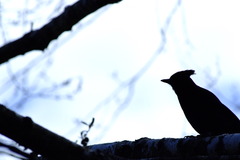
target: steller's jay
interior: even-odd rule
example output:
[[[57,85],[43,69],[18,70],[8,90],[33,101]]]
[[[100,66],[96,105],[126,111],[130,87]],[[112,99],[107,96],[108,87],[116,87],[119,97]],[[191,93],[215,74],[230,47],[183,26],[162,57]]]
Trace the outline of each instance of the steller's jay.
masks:
[[[223,104],[221,102],[213,93],[205,89],[200,87],[194,83],[194,81],[189,77],[196,72],[193,70],[184,70],[186,71],[181,71],[174,74],[168,79],[160,80],[163,82],[168,83],[172,87],[175,92],[177,96],[182,109],[187,119],[192,126],[200,135],[205,136],[211,136],[223,134],[228,133],[240,133],[240,121],[234,113],[230,110]]]

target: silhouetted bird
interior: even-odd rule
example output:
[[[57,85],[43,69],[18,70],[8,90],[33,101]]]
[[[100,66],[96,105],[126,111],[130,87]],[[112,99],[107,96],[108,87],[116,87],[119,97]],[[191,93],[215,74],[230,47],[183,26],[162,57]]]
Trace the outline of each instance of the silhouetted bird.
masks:
[[[211,136],[218,135],[226,133],[240,133],[240,121],[231,110],[230,110],[223,104],[220,101],[213,93],[207,90],[196,85],[190,77],[196,72],[193,70],[184,70],[186,71],[181,71],[174,74],[168,79],[164,79],[160,81],[167,83],[171,85],[177,96],[180,104],[185,115],[187,119],[192,126],[200,135],[205,136]]]

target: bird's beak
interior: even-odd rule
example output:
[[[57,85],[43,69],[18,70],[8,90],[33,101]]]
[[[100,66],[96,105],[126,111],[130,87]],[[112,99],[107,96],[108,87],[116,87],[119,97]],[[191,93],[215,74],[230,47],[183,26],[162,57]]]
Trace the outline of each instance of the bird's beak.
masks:
[[[162,79],[161,81],[165,83],[171,84],[170,83],[170,79]]]

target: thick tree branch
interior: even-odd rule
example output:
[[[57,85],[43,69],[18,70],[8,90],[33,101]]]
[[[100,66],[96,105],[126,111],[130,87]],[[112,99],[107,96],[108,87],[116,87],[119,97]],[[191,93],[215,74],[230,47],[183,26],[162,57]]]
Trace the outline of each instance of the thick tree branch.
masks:
[[[88,150],[52,132],[36,124],[28,117],[23,117],[8,109],[4,106],[0,104],[0,133],[6,136],[15,141],[21,145],[32,150],[37,153],[50,160],[62,159],[69,160],[77,160],[82,159],[80,160],[95,159],[111,159],[97,152],[91,152]]]
[[[32,31],[26,34],[21,38],[15,41],[9,43],[0,48],[0,64],[3,63],[16,56],[25,54],[27,52],[34,50],[44,50],[52,40],[56,39],[59,35],[65,31],[67,31],[71,30],[72,26],[78,22],[86,16],[100,8],[108,4],[116,3],[122,1],[120,0],[80,0],[71,6],[66,7],[64,12],[59,16],[55,18],[50,22],[44,26],[40,29],[35,31]]]
[[[193,159],[201,160],[216,159],[240,159],[240,133],[220,135],[213,137],[190,137],[178,139],[168,138],[159,139],[157,140],[145,138],[140,139],[133,142],[127,141],[104,144],[95,145],[84,148],[36,124],[28,117],[23,117],[11,111],[0,104],[0,133],[19,143],[19,144],[28,148],[50,160],[63,159],[67,160],[102,159],[112,159],[116,160],[133,159],[149,159],[153,160],[156,159],[160,160],[165,159],[177,160],[186,159],[190,160]]]
[[[182,159],[189,160],[209,160],[218,159],[227,160],[232,159],[236,160],[240,159],[240,133],[230,134],[221,135],[213,137],[190,137],[178,139],[171,138],[155,139],[142,138],[133,142],[129,141],[125,141],[112,143],[89,146],[89,149],[93,150],[97,150],[103,153],[111,154],[117,157],[120,157],[124,159],[139,159],[144,160],[148,159],[155,160],[184,160]]]

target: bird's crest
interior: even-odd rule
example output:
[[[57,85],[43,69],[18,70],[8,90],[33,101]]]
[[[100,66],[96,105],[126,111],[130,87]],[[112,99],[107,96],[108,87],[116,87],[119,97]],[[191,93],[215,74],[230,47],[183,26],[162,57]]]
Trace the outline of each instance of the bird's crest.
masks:
[[[195,74],[195,71],[193,70],[187,70],[183,71],[180,71],[172,75],[171,78],[178,77],[189,77],[194,74]]]
[[[172,75],[169,79],[164,79],[160,81],[167,83],[171,85],[182,83],[187,79],[190,79],[190,76],[196,73],[195,72],[194,70],[186,70],[184,71],[180,71]]]

